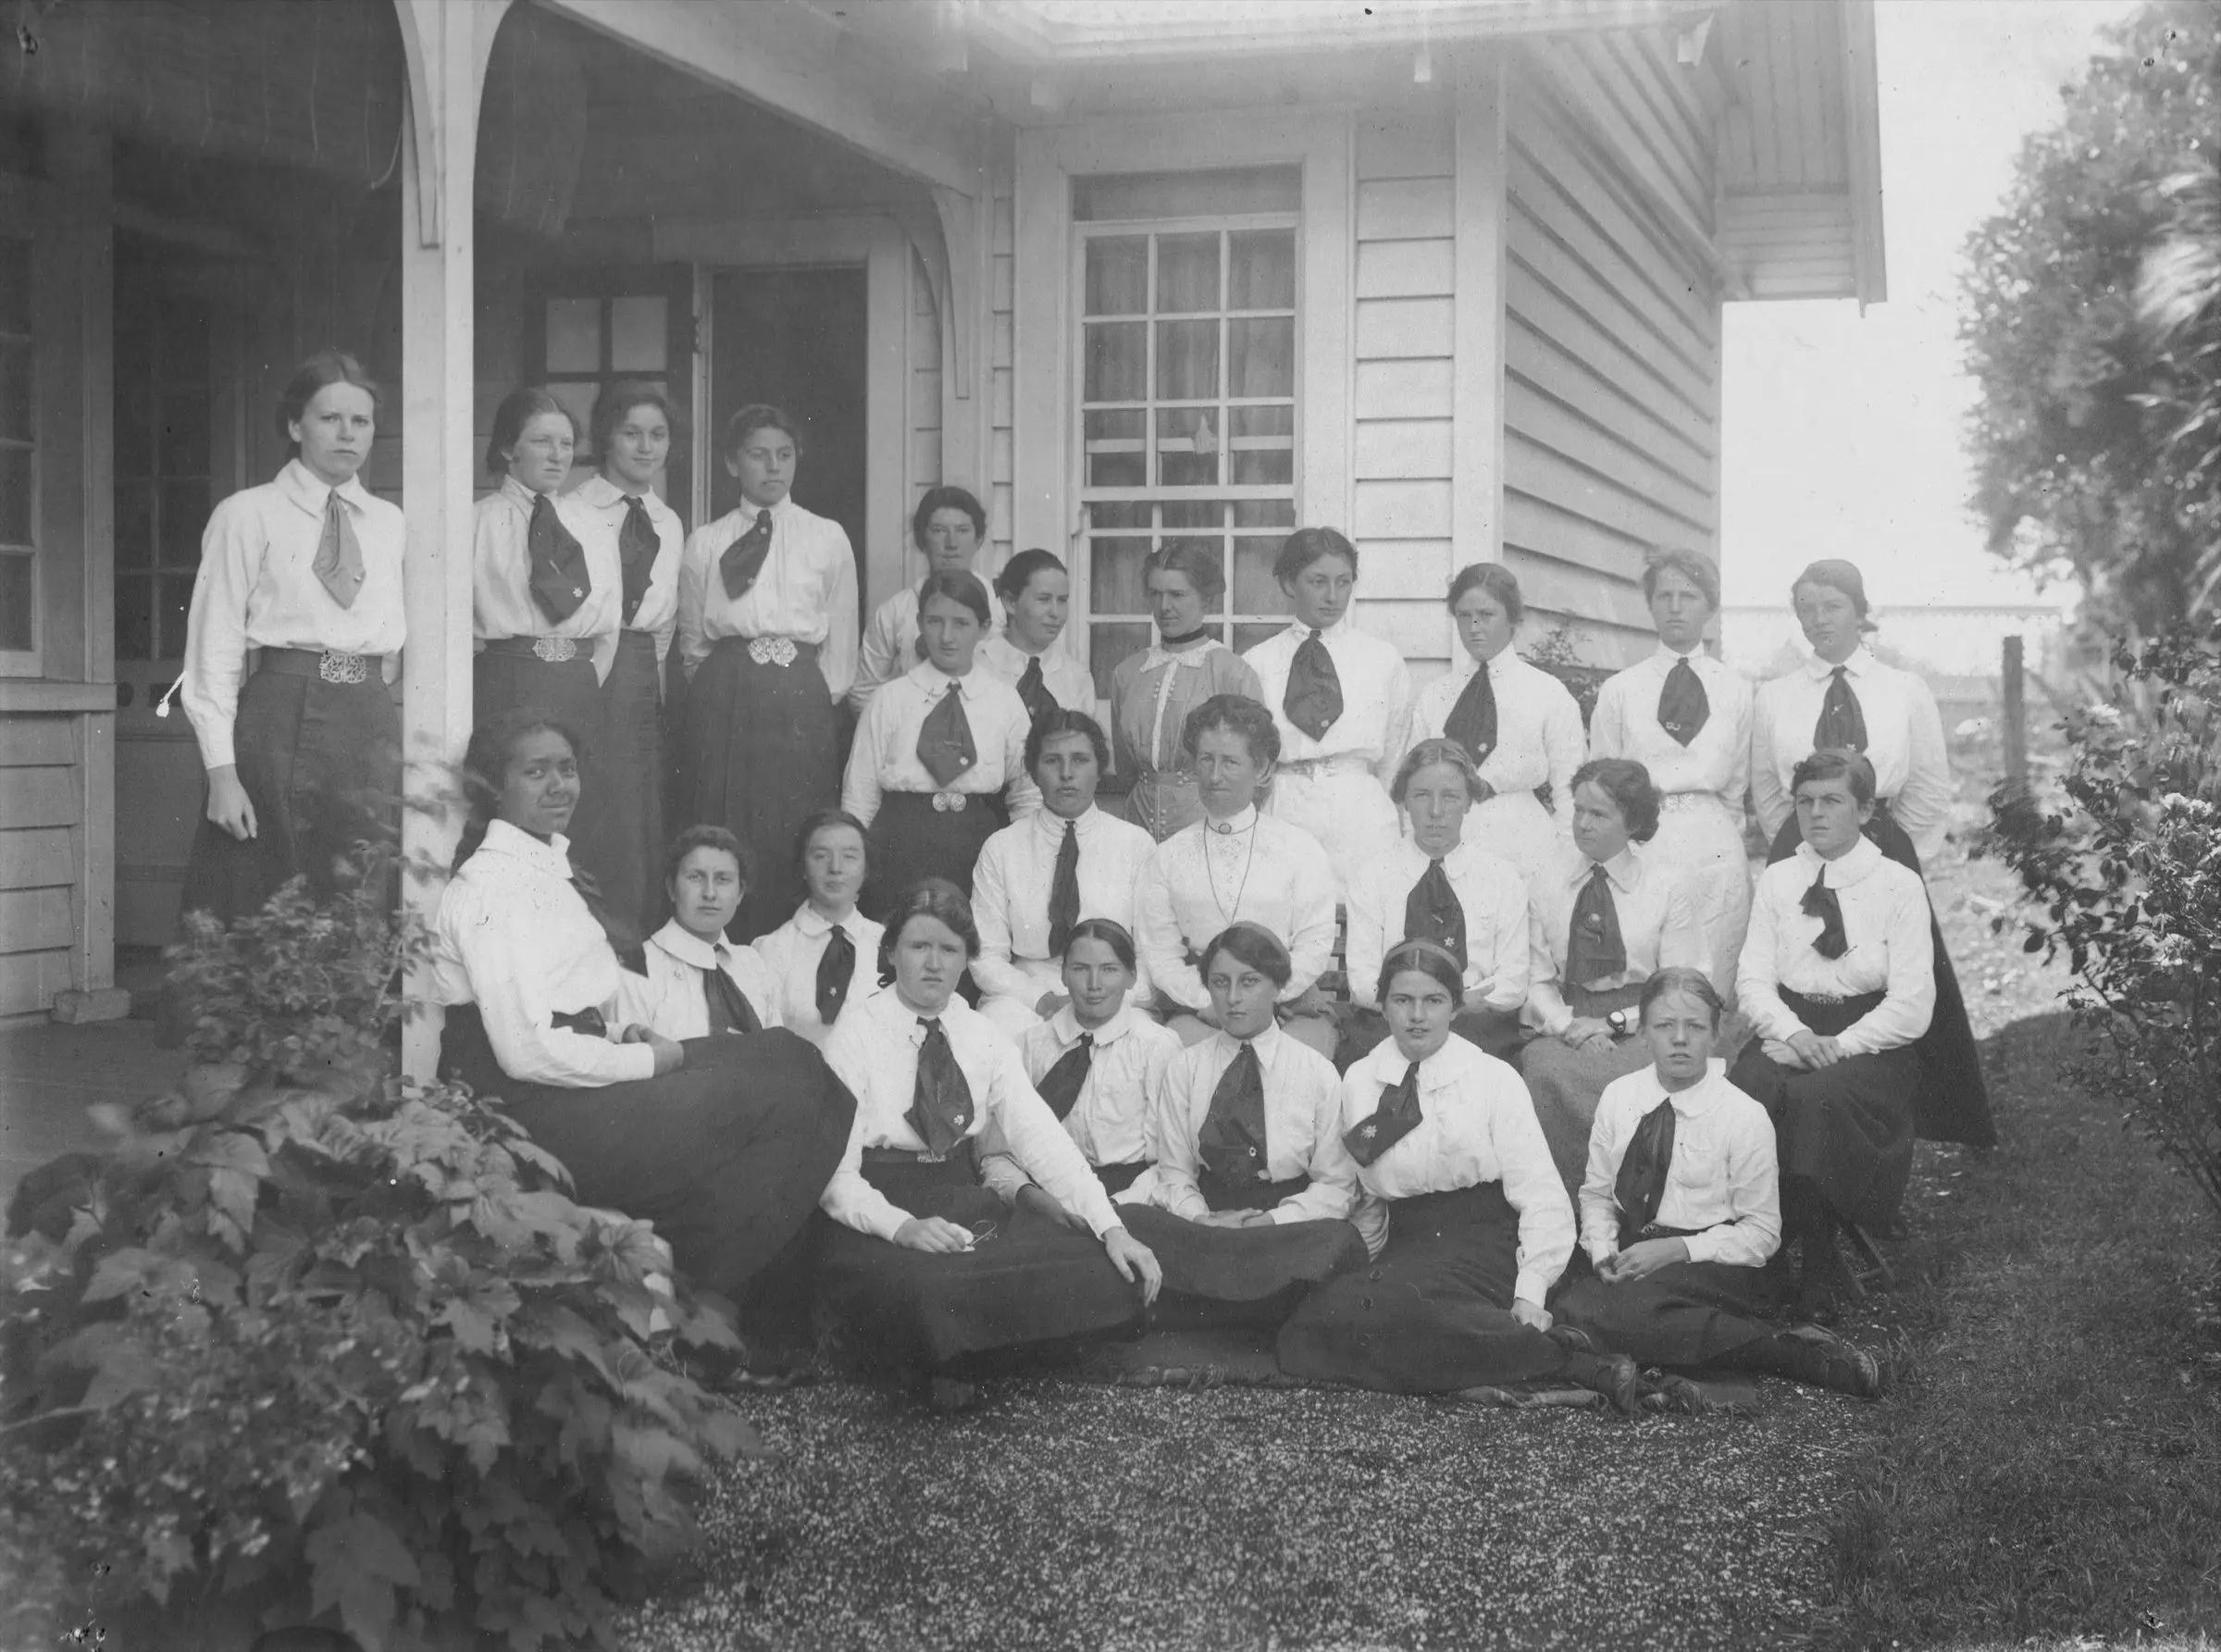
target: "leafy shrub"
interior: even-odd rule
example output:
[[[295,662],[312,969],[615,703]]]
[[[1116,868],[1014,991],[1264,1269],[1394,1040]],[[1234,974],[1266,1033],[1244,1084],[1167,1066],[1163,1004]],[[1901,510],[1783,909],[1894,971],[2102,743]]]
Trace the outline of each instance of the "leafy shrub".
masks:
[[[2114,658],[2121,677],[2108,700],[2068,717],[2069,761],[2058,794],[2041,797],[2008,786],[1994,792],[1987,848],[2011,864],[2043,912],[2026,922],[2027,950],[2066,953],[2078,980],[2074,1007],[2097,1036],[2083,1077],[2124,1110],[2221,1210],[2221,622],[2181,629],[2139,651],[2120,646]]]
[[[673,1343],[731,1347],[732,1331],[674,1287],[666,1250],[647,1224],[573,1202],[563,1169],[497,1110],[458,1087],[414,1086],[391,1073],[401,963],[421,942],[390,920],[375,877],[323,911],[295,884],[231,928],[195,924],[178,976],[200,1009],[193,1066],[175,1094],[94,1111],[116,1145],[105,1161],[53,1166],[27,1183],[0,1277],[0,1519],[16,1551],[44,1557],[89,1609],[159,1624],[164,1646],[244,1637],[253,1627],[314,1622],[342,1627],[369,1652],[609,1643],[615,1595],[691,1533],[679,1484],[704,1462],[755,1449],[746,1427],[677,1368]]]

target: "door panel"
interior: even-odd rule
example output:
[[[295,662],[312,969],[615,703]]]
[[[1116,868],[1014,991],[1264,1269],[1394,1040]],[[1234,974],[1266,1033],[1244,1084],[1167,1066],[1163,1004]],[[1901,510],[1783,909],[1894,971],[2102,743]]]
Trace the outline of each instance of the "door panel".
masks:
[[[684,265],[643,265],[590,269],[552,268],[533,271],[527,279],[525,382],[544,384],[572,414],[579,432],[571,485],[593,476],[600,457],[591,450],[590,423],[593,407],[602,392],[618,380],[643,380],[660,387],[682,419],[690,408],[694,342],[692,271]],[[692,444],[676,429],[661,495],[691,528]]]

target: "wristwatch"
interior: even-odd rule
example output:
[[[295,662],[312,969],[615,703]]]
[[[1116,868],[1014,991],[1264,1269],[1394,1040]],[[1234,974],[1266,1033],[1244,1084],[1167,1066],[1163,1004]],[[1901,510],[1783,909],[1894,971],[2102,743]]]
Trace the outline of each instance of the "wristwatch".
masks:
[[[1615,1036],[1624,1036],[1635,1029],[1635,1012],[1626,1009],[1615,1009],[1606,1013],[1603,1019]]]

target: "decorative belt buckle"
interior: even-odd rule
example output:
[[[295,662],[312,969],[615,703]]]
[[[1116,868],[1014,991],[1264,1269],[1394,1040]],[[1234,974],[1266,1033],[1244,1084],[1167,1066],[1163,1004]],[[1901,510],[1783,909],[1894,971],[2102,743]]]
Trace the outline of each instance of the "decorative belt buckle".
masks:
[[[334,685],[357,685],[366,682],[369,677],[369,662],[367,657],[357,652],[326,652],[319,658],[318,674],[322,680]]]
[[[542,636],[533,639],[532,652],[542,662],[552,664],[565,663],[577,657],[578,651],[576,641],[569,638]]]
[[[967,805],[967,798],[965,794],[945,791],[933,794],[933,806],[937,813],[962,813]]]
[[[757,665],[771,665],[783,668],[790,666],[799,654],[794,640],[782,636],[761,636],[750,640],[748,653]]]

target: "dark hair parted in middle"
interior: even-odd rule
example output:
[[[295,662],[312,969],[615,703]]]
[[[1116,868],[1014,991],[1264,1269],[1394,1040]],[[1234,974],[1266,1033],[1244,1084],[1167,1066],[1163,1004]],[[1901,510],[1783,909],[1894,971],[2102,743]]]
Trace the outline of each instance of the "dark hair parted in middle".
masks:
[[[1290,535],[1276,556],[1273,568],[1274,578],[1284,586],[1315,562],[1327,555],[1338,555],[1346,560],[1354,577],[1359,568],[1359,554],[1351,541],[1338,530],[1329,528],[1301,528]]]
[[[637,407],[653,406],[663,415],[675,444],[682,435],[680,416],[663,387],[646,380],[622,380],[605,389],[594,404],[589,427],[590,441],[596,457],[605,454],[618,425]]]
[[[1657,830],[1663,796],[1642,763],[1623,758],[1605,758],[1587,761],[1572,776],[1570,789],[1576,790],[1584,784],[1594,784],[1611,798],[1634,842],[1649,842]]]
[[[1125,927],[1113,920],[1098,916],[1082,920],[1073,926],[1067,940],[1066,952],[1068,956],[1073,944],[1084,939],[1098,940],[1110,947],[1116,958],[1130,974],[1136,970],[1136,949],[1133,937]]]
[[[1188,540],[1168,541],[1144,558],[1143,576],[1145,588],[1148,575],[1166,571],[1186,578],[1205,602],[1207,610],[1213,608],[1225,590],[1225,575],[1218,549]]]
[[[1421,938],[1407,938],[1390,949],[1384,957],[1377,983],[1376,997],[1384,1005],[1394,978],[1398,974],[1414,971],[1424,974],[1445,988],[1449,995],[1454,1008],[1460,1000],[1464,990],[1461,972],[1453,955],[1436,942]]]
[[[984,631],[992,628],[992,611],[986,589],[975,575],[962,571],[928,573],[921,582],[918,590],[918,611],[922,620],[927,602],[937,598],[953,601],[973,612]],[[924,658],[924,643],[922,629],[918,648],[919,658]]]
[[[830,807],[815,811],[803,820],[798,831],[793,844],[793,861],[798,871],[804,867],[812,843],[820,833],[838,827],[845,827],[856,832],[862,848],[868,839],[868,829],[862,822],[845,810]]]
[[[484,456],[487,473],[497,478],[508,474],[511,453],[532,418],[547,414],[560,414],[570,425],[575,441],[577,434],[576,422],[563,404],[543,387],[523,386],[509,391],[497,406]]]
[[[749,437],[759,430],[767,429],[778,430],[793,443],[797,460],[805,455],[805,442],[800,425],[785,411],[772,404],[753,404],[739,408],[727,419],[722,434],[720,455],[729,460],[738,454]]]
[[[288,457],[299,457],[300,448],[291,435],[291,425],[304,418],[307,405],[320,391],[335,383],[347,383],[366,392],[372,400],[374,424],[382,412],[383,399],[379,385],[370,378],[356,356],[334,347],[327,347],[304,361],[281,391],[276,407],[277,435],[288,444]]]
[[[1726,1005],[1705,971],[1687,966],[1666,966],[1653,973],[1644,984],[1638,1005],[1638,1025],[1646,1025],[1650,1010],[1655,1002],[1672,993],[1682,993],[1695,998],[1706,1007],[1714,1032],[1718,1031]]]
[[[976,538],[984,541],[986,532],[986,513],[978,499],[967,490],[959,486],[944,484],[927,490],[915,507],[912,524],[913,544],[923,551],[931,517],[942,510],[954,509],[962,511],[972,521]]]
[[[1503,607],[1508,619],[1515,627],[1524,621],[1523,596],[1516,575],[1505,565],[1495,563],[1478,563],[1466,565],[1451,579],[1445,604],[1453,611],[1463,596],[1478,588]]]
[[[1223,729],[1243,737],[1252,760],[1261,766],[1277,762],[1282,747],[1280,733],[1270,710],[1258,702],[1244,695],[1219,694],[1205,701],[1189,713],[1182,729],[1182,747],[1191,760],[1198,755],[1200,739],[1205,733]]]
[[[1048,742],[1061,736],[1083,735],[1088,739],[1100,771],[1110,767],[1110,750],[1106,736],[1095,718],[1086,713],[1058,707],[1035,719],[1029,729],[1024,749],[1024,767],[1028,776],[1034,776]]]
[[[892,979],[894,951],[909,922],[921,916],[934,919],[950,930],[963,943],[968,959],[979,956],[980,939],[970,904],[961,888],[946,878],[927,877],[909,885],[898,894],[887,915],[878,949],[878,970],[882,980]]]
[[[1871,762],[1860,752],[1845,748],[1823,748],[1809,754],[1793,768],[1790,789],[1793,800],[1798,789],[1814,780],[1847,779],[1855,801],[1863,806],[1874,802],[1877,792],[1877,780]]]
[[[994,590],[1006,604],[1015,603],[1023,596],[1033,578],[1044,571],[1067,572],[1065,563],[1046,549],[1030,548],[1015,553],[994,578]]]
[[[1717,613],[1720,601],[1720,578],[1717,564],[1701,553],[1687,547],[1654,547],[1646,553],[1640,583],[1646,602],[1655,597],[1658,579],[1669,571],[1688,579],[1704,595],[1709,608]]]
[[[1476,764],[1461,743],[1446,738],[1438,737],[1421,740],[1411,748],[1398,766],[1390,789],[1391,801],[1400,805],[1405,802],[1411,781],[1423,768],[1445,764],[1458,770],[1465,781],[1469,801],[1479,798],[1483,792],[1483,783]]]
[[[687,857],[696,850],[708,849],[730,854],[736,863],[741,886],[745,888],[754,882],[751,853],[743,841],[725,826],[700,823],[687,828],[673,840],[666,861],[665,881],[675,879]]]
[[[1207,944],[1197,963],[1198,971],[1207,980],[1215,957],[1222,951],[1273,981],[1277,987],[1285,987],[1293,976],[1292,958],[1283,942],[1266,927],[1252,922],[1239,921],[1228,926]]]

